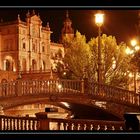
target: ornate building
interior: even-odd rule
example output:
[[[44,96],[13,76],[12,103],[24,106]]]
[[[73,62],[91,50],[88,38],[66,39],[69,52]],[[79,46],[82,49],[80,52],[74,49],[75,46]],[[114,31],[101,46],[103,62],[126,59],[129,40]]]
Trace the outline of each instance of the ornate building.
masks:
[[[54,43],[51,42],[51,37],[52,31],[50,30],[49,23],[44,27],[42,26],[42,22],[39,15],[36,15],[35,11],[31,12],[33,13],[28,12],[26,15],[26,21],[22,21],[19,14],[16,21],[8,22],[1,22],[0,25],[0,70],[3,71],[12,71],[16,73],[20,71],[22,71],[22,73],[24,73],[32,71],[50,71],[53,64],[51,64],[51,55],[55,53],[59,50],[61,50],[63,57],[64,55],[64,49],[62,44]]]

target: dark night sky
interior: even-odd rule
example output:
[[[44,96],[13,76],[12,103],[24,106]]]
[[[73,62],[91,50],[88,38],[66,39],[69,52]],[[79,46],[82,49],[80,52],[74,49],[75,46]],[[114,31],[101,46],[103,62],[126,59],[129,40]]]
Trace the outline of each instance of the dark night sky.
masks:
[[[44,25],[48,22],[50,23],[51,30],[53,31],[52,37],[52,41],[57,42],[62,28],[65,17],[66,10],[69,10],[70,19],[72,20],[72,26],[76,32],[76,30],[77,30],[81,32],[82,34],[86,35],[88,41],[91,37],[96,37],[97,35],[97,27],[94,22],[94,13],[96,12],[95,8],[94,10],[89,9],[55,9],[39,8],[41,9],[34,8],[37,14],[39,11],[39,13]],[[119,44],[122,40],[128,44],[131,39],[136,36],[136,30],[135,25],[137,24],[138,20],[138,10],[115,10],[111,9],[113,10],[104,10],[105,16],[105,20],[104,24],[102,28],[103,33],[106,33],[107,35],[111,35],[115,36]],[[29,8],[16,8],[18,9],[15,8],[11,9],[0,9],[0,17],[5,21],[14,20],[17,18],[17,14],[20,13],[21,17],[21,19],[25,20],[25,15],[28,9]],[[29,10],[32,12],[32,9]]]

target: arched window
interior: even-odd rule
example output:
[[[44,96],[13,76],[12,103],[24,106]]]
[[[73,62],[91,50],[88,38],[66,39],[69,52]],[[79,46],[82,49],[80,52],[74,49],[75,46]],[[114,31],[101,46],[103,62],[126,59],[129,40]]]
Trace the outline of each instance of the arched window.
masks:
[[[23,43],[23,47],[22,47],[24,51],[26,49],[26,45],[24,41]]]
[[[42,52],[45,52],[45,43],[43,41],[42,46]]]
[[[5,61],[4,59],[4,70],[9,71],[10,71],[10,62],[7,58]]]
[[[32,62],[32,70],[37,70],[37,63],[35,59],[33,59]]]

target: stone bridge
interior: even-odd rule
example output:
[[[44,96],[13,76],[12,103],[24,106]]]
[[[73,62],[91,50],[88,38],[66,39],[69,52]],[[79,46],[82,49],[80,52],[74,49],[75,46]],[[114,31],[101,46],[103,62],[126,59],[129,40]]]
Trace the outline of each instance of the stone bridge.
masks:
[[[100,85],[96,83],[92,82],[88,83],[86,81],[82,80],[39,80],[18,80],[13,82],[5,83],[1,83],[0,86],[0,105],[4,108],[2,109],[7,109],[21,105],[31,104],[36,103],[42,103],[42,102],[46,103],[55,104],[55,105],[60,102],[66,102],[83,104],[93,106],[99,107],[121,118],[123,118],[123,114],[128,111],[135,111],[139,112],[140,110],[140,95],[130,91],[106,85]]]

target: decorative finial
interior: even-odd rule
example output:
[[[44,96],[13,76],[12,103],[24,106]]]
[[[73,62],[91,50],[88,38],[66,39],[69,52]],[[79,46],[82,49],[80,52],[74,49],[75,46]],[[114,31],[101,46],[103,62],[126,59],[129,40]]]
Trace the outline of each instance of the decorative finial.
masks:
[[[20,14],[18,14],[18,21],[20,21]]]
[[[38,12],[38,16],[40,19],[40,14]]]
[[[30,15],[29,9],[26,15],[26,17],[29,17]]]
[[[35,15],[35,10],[34,11],[33,9],[32,14]]]
[[[50,28],[49,23],[48,21],[46,27],[49,32],[50,30]]]
[[[47,26],[45,27],[49,28],[49,22],[47,22]]]
[[[69,13],[67,9],[66,14],[66,18],[69,18]]]

